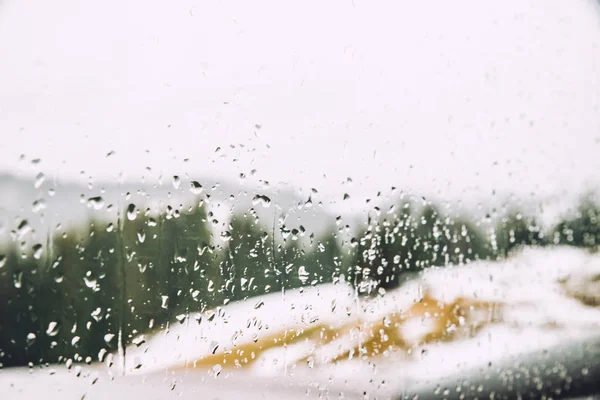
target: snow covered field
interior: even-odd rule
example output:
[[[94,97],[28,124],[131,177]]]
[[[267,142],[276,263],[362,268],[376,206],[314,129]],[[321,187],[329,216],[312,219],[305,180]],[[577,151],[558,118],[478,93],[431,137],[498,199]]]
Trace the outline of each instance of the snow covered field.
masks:
[[[486,365],[491,361],[598,335],[600,322],[600,256],[570,248],[528,248],[502,262],[477,262],[470,265],[428,270],[418,278],[375,298],[358,298],[350,287],[343,284],[324,285],[258,297],[192,316],[151,337],[141,338],[127,352],[125,377],[121,376],[119,355],[109,355],[102,363],[74,366],[69,370],[63,365],[45,368],[0,370],[0,393],[3,398],[86,398],[163,398],[170,395],[183,398],[310,398],[325,395],[336,399],[342,394],[347,398],[367,396],[388,397],[425,382],[433,382],[458,371]]]

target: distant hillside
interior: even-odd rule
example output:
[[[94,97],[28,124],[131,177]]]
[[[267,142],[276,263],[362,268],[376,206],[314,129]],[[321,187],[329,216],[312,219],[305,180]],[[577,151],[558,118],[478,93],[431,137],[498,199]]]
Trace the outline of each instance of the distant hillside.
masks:
[[[0,226],[13,230],[25,219],[34,231],[43,230],[42,237],[59,223],[64,227],[81,224],[89,217],[115,219],[119,209],[124,210],[130,204],[134,204],[142,212],[149,208],[151,213],[164,212],[168,207],[182,211],[203,200],[218,223],[213,223],[213,229],[219,231],[229,219],[232,212],[243,213],[253,209],[263,225],[272,226],[274,217],[286,219],[277,226],[285,225],[289,229],[298,228],[301,224],[307,232],[318,234],[335,222],[335,216],[326,211],[314,193],[315,199],[304,198],[290,189],[273,187],[262,181],[260,186],[201,178],[190,179],[169,177],[159,184],[141,182],[137,184],[130,183],[102,182],[86,185],[58,180],[40,175],[32,180],[8,174],[0,174]]]

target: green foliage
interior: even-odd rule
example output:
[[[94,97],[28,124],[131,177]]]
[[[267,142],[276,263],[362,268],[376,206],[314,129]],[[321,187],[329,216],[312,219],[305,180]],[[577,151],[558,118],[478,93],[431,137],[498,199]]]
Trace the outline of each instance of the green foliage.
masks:
[[[495,230],[496,234],[497,250],[496,256],[502,258],[507,256],[510,251],[519,246],[524,246],[547,245],[548,243],[540,226],[536,219],[530,216],[524,215],[520,212],[512,210],[507,216],[502,218]]]
[[[557,244],[565,244],[580,247],[590,248],[597,251],[600,244],[600,206],[594,202],[592,194],[588,194],[581,199],[574,213],[558,224],[553,231],[553,242]]]
[[[375,281],[377,286],[386,289],[396,287],[406,279],[406,274],[411,275],[428,267],[464,263],[489,256],[489,246],[483,234],[471,223],[465,219],[456,219],[443,215],[441,211],[432,204],[428,204],[418,213],[414,212],[408,203],[400,206],[400,212],[374,222],[370,224],[360,238],[357,255],[355,281]]]
[[[247,214],[234,216],[230,222],[229,228],[223,235],[229,238],[224,254],[224,259],[221,265],[223,280],[219,290],[228,300],[237,300],[259,294],[278,290],[282,284],[282,270],[272,263],[272,237],[265,227],[262,227],[254,217]]]

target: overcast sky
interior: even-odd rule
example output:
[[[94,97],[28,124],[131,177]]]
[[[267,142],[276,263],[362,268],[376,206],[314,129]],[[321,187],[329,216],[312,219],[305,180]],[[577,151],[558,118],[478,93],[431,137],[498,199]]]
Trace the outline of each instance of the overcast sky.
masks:
[[[448,196],[486,195],[492,192],[556,193],[600,180],[600,10],[593,0],[415,1],[379,0],[228,1],[88,0],[3,0],[0,17],[0,170],[32,174],[35,168],[64,179],[77,177],[112,180],[122,171],[129,180],[181,174],[233,178],[256,169],[255,178],[286,183],[299,188],[315,187],[335,196],[350,190],[359,197],[393,185]],[[351,187],[341,184],[348,176],[354,181]],[[34,168],[28,160],[37,158],[42,162]]]

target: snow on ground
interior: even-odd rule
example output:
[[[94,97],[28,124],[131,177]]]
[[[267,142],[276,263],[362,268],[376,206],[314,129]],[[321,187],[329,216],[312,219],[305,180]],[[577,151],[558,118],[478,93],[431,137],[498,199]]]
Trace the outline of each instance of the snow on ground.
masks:
[[[67,373],[65,366],[55,366],[56,375],[49,375],[48,369],[29,371],[17,369],[0,371],[0,393],[11,393],[15,399],[34,390],[36,381],[52,383],[54,390],[88,390],[88,395],[131,392],[150,398],[159,398],[173,392],[183,396],[201,392],[206,397],[233,398],[243,390],[244,398],[260,397],[271,398],[285,392],[285,397],[326,394],[335,397],[342,393],[347,397],[367,395],[389,396],[419,382],[443,377],[462,369],[476,367],[506,356],[512,356],[591,336],[600,329],[600,309],[595,301],[600,294],[600,256],[570,248],[527,248],[503,262],[475,262],[468,265],[427,270],[417,278],[376,298],[358,298],[350,287],[342,284],[330,284],[267,295],[232,304],[202,314],[190,315],[183,324],[177,323],[127,351],[126,377],[119,377],[117,356],[111,369],[101,364],[83,367],[86,378],[77,378],[78,386],[73,383],[74,369]],[[89,386],[95,375],[99,382]]]

